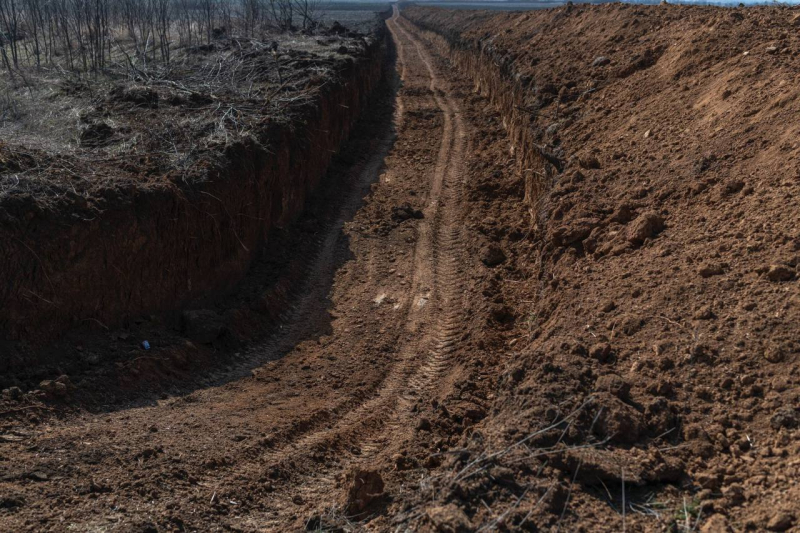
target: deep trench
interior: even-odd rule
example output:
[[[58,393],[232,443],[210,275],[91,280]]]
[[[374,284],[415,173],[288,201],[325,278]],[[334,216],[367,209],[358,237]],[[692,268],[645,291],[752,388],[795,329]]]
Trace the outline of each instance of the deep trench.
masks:
[[[363,60],[345,73],[345,82],[323,95],[317,112],[304,130],[312,133],[338,131],[337,137],[299,139],[304,131],[286,132],[274,154],[263,154],[257,148],[238,145],[226,178],[212,181],[200,192],[152,191],[106,214],[104,220],[72,226],[69,237],[27,243],[12,232],[24,231],[29,239],[44,231],[60,232],[58,219],[36,219],[26,227],[0,227],[13,238],[0,240],[7,249],[1,268],[10,273],[0,299],[4,303],[0,317],[2,387],[23,382],[34,386],[40,378],[59,373],[95,372],[96,361],[85,358],[85,351],[103,351],[109,331],[123,330],[134,339],[158,339],[172,365],[183,365],[187,356],[179,348],[189,333],[183,309],[221,309],[222,334],[210,342],[211,354],[192,355],[194,366],[219,368],[233,357],[245,360],[234,375],[264,360],[245,356],[246,345],[268,337],[277,326],[297,321],[298,303],[314,283],[318,291],[329,283],[345,251],[324,251],[332,256],[323,273],[308,271],[325,246],[321,233],[308,228],[334,225],[353,189],[352,177],[374,151],[387,149],[374,142],[390,124],[397,86],[394,44],[384,26]],[[412,13],[407,19],[421,30],[425,40],[475,82],[475,90],[488,97],[501,113],[521,174],[525,177],[526,201],[535,220],[543,190],[549,187],[555,168],[536,147],[526,113],[519,111],[526,86],[485,47],[433,27]],[[247,330],[228,326],[241,308],[257,318],[247,321]],[[238,226],[230,217],[214,218],[197,214],[211,211],[243,213]],[[102,363],[126,363],[132,352],[107,355]],[[319,326],[319,319],[303,316],[304,332]],[[109,267],[127,261],[128,275],[123,277]],[[318,149],[323,142],[341,146],[334,158],[330,149]],[[295,189],[270,195],[269,188],[277,186]],[[294,182],[275,182],[275,176],[294,177]],[[44,299],[25,297],[25,291],[44,294]],[[287,346],[275,348],[268,357],[277,357]],[[359,206],[352,203],[345,210],[351,216]]]

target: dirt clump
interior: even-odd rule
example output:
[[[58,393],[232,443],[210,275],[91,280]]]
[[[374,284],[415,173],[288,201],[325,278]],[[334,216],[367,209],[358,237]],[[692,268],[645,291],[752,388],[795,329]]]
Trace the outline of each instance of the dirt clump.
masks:
[[[343,508],[347,515],[357,517],[364,514],[368,509],[376,504],[385,496],[384,489],[384,482],[380,474],[376,470],[355,469],[348,473],[345,481],[346,491]]]

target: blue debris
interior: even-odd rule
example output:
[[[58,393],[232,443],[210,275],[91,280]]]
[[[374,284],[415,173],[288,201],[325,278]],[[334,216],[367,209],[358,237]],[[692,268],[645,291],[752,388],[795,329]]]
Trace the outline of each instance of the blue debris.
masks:
[[[145,341],[142,341],[141,345],[144,350],[149,350],[150,348],[150,344],[147,340],[143,340]]]

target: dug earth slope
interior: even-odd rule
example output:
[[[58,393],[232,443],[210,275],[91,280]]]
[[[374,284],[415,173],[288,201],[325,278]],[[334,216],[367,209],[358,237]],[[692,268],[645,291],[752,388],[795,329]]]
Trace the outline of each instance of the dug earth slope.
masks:
[[[532,226],[522,239],[501,177],[487,173],[479,187],[488,217],[474,222],[502,262],[494,268],[491,301],[510,323],[495,349],[502,352],[489,415],[472,434],[481,436],[444,484],[431,491],[447,509],[462,509],[473,524],[606,529],[668,527],[720,531],[731,529],[784,530],[798,525],[800,402],[800,284],[800,198],[800,77],[800,10],[783,8],[730,9],[672,6],[571,6],[516,15],[411,8],[403,14],[425,32],[425,41],[473,81],[475,90],[491,99],[509,135],[508,153],[522,181]]]

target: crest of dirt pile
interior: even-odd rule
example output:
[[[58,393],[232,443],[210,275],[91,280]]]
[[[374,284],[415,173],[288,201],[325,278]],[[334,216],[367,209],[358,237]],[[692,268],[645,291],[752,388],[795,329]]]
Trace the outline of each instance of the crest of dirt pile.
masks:
[[[487,168],[474,170],[470,200],[487,208],[473,220],[484,244],[474,250],[482,258],[489,324],[478,343],[498,359],[480,372],[494,377],[465,387],[490,400],[489,415],[455,446],[465,450],[445,459],[446,472],[431,493],[430,515],[419,522],[435,526],[443,504],[455,504],[473,524],[605,529],[668,527],[716,531],[751,529],[787,530],[800,520],[796,509],[800,418],[800,226],[800,91],[799,10],[786,8],[727,8],[618,5],[576,6],[524,13],[496,13],[413,8],[404,12],[430,45],[473,81],[476,91],[491,101],[482,117],[486,139],[478,151]],[[508,160],[508,151],[493,141],[500,123],[511,141],[515,173],[490,162]],[[525,191],[526,224],[519,223],[522,213],[508,208]],[[486,354],[476,366],[494,360]]]

